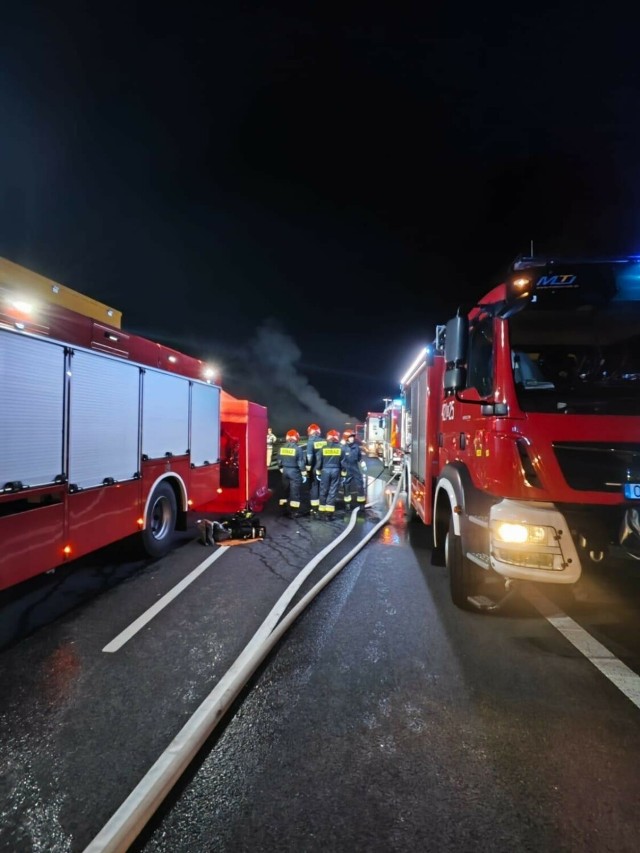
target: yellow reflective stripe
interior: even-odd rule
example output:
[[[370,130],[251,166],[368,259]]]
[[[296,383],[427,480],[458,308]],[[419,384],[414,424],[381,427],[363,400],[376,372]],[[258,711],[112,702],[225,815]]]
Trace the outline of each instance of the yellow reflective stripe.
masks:
[[[322,450],[322,456],[341,456],[341,448],[339,447],[335,448],[331,447],[324,447]]]
[[[327,442],[324,440],[318,440],[313,443],[314,450],[315,449],[319,449],[323,448],[326,444]]]
[[[279,450],[280,455],[285,456],[295,456],[296,454],[296,448],[286,448],[284,447]]]

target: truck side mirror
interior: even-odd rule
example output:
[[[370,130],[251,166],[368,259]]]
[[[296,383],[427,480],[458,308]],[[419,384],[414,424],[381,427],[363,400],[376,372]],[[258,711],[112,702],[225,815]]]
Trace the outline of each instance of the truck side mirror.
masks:
[[[444,386],[445,392],[457,392],[466,386],[467,369],[466,368],[467,346],[469,330],[468,317],[459,315],[447,322],[445,333],[444,355],[445,359]]]

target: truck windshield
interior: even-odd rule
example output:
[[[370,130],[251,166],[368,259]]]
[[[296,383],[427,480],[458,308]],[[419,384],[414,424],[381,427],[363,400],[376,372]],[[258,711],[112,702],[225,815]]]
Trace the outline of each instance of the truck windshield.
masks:
[[[512,359],[512,365],[517,397],[522,410],[533,412],[628,415],[640,415],[640,302],[628,302],[606,307],[583,307],[578,311],[523,311],[508,320]]]

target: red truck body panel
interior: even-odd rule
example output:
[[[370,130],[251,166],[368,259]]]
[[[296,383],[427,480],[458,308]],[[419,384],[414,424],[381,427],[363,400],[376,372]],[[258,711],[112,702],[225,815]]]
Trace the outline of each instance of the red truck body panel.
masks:
[[[0,259],[0,399],[2,428],[12,446],[0,454],[0,590],[135,533],[165,524],[171,503],[176,504],[171,522],[183,523],[188,509],[232,513],[251,505],[260,509],[268,498],[265,445],[267,409],[252,402],[237,400],[211,383],[207,365],[198,359],[126,331],[101,319],[108,311],[119,324],[120,313],[64,287],[49,298],[48,291],[60,286],[25,271]],[[229,436],[237,445],[233,486],[221,484],[220,436]],[[86,434],[93,426],[99,434],[95,446],[114,459],[104,459],[104,477],[94,471],[102,462]],[[30,311],[19,298],[21,281],[29,286],[29,295],[39,297]],[[59,364],[41,384],[37,381],[38,365]],[[72,310],[68,306],[90,311],[90,317]],[[32,437],[29,423],[41,421]],[[119,441],[109,437],[110,421]],[[157,491],[165,483],[171,492]],[[112,403],[123,399],[123,409]],[[41,425],[51,419],[51,430]]]

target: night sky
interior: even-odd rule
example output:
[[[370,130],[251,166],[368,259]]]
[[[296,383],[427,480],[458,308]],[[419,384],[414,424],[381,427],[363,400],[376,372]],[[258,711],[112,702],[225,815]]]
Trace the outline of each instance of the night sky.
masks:
[[[123,327],[211,361],[220,368],[223,388],[268,406],[276,432],[318,421],[325,430],[381,408],[420,346],[432,340],[435,326],[494,286],[518,253],[557,254],[634,253],[640,251],[640,65],[637,49],[639,13],[621,18],[603,3],[523,4],[485,4],[265,3],[97,4],[61,1],[55,4],[3,4],[0,27],[0,255],[122,310]]]

